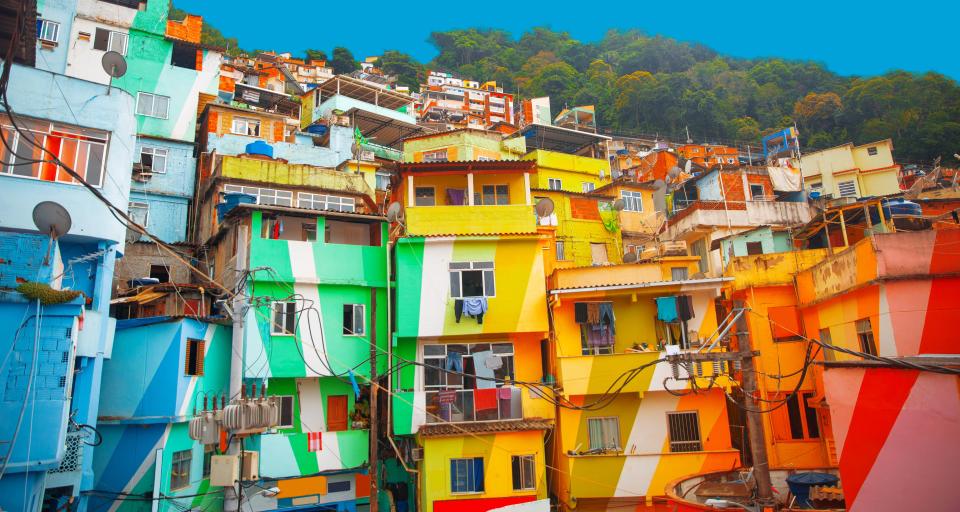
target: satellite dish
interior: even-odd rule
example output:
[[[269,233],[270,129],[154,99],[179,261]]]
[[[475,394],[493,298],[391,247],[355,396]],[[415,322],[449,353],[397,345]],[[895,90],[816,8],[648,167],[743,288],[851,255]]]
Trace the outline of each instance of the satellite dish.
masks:
[[[666,191],[667,187],[665,182],[662,180],[656,180],[653,184],[655,188],[653,195],[654,209],[658,212],[666,212]]]
[[[613,202],[612,206],[613,210],[618,211],[622,211],[625,207],[625,202],[621,199],[617,199]]]
[[[535,207],[535,210],[539,218],[544,218],[550,216],[554,211],[555,206],[553,201],[549,198],[543,198],[538,201]]]
[[[687,160],[684,168],[685,172],[689,174],[691,171],[693,162],[691,160]]]
[[[66,209],[58,203],[51,201],[44,201],[39,203],[34,207],[32,215],[34,224],[40,232],[48,234],[55,239],[69,232],[72,225],[72,220],[70,215]]]
[[[623,262],[626,263],[633,263],[637,261],[638,260],[638,256],[636,252],[631,251],[626,253],[625,253],[623,257]]]
[[[102,58],[102,66],[105,72],[112,78],[119,78],[125,75],[127,68],[127,63],[123,55],[115,51],[107,51]]]
[[[402,223],[404,216],[403,212],[403,208],[400,202],[395,201],[390,204],[387,209],[386,216],[389,222],[394,223]]]

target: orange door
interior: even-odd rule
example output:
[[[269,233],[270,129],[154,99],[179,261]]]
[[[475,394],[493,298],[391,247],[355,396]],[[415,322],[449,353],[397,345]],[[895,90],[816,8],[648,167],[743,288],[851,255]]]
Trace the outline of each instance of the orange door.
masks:
[[[347,430],[347,415],[348,397],[345,395],[332,395],[327,397],[327,432],[334,432]]]

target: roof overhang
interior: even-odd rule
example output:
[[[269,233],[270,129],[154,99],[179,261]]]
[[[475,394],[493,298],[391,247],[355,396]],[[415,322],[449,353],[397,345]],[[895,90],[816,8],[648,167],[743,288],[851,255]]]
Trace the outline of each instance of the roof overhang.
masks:
[[[645,283],[632,283],[616,285],[605,285],[551,290],[550,294],[556,295],[588,292],[659,288],[664,288],[681,286],[685,292],[700,289],[717,289],[722,286],[724,282],[730,282],[735,279],[731,277],[724,277],[722,278],[692,279],[688,280],[647,282]]]
[[[335,95],[340,95],[380,106],[391,110],[395,110],[413,103],[414,99],[410,96],[385,89],[358,79],[342,75],[338,75],[325,81],[313,90],[319,90],[323,98]]]
[[[351,108],[345,114],[351,117],[355,124],[360,130],[364,137],[374,140],[376,144],[392,147],[398,149],[405,138],[423,133],[426,129],[416,124],[403,122],[384,115],[359,108]]]
[[[589,146],[612,139],[607,136],[550,125],[534,124],[528,124],[519,131],[517,136],[526,137],[528,149],[542,149],[568,153],[576,153]]]

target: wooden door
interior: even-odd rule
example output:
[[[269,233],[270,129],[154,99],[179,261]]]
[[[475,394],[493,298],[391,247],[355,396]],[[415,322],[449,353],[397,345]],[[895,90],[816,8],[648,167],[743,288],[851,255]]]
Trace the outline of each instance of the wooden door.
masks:
[[[348,418],[347,410],[348,406],[348,397],[345,395],[332,395],[327,397],[327,432],[343,431],[347,430]]]

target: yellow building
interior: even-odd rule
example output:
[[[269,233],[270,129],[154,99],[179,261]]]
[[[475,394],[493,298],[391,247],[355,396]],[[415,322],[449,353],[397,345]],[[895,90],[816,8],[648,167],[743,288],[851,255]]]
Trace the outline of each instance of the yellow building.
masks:
[[[545,198],[553,202],[554,210],[551,215],[537,220],[542,227],[552,227],[554,234],[553,254],[558,268],[613,264],[622,263],[623,249],[620,240],[620,230],[617,213],[613,208],[614,197],[600,194],[585,194],[543,189],[532,189],[534,204]]]
[[[548,283],[556,377],[565,403],[559,406],[552,454],[556,470],[552,488],[563,510],[607,510],[614,509],[653,510],[663,497],[666,483],[685,475],[737,467],[741,453],[733,448],[724,392],[716,386],[705,391],[714,372],[704,364],[696,375],[700,391],[693,394],[686,371],[680,368],[680,380],[673,380],[669,363],[660,362],[665,345],[676,345],[680,351],[692,350],[710,341],[718,326],[714,303],[725,278],[670,280],[677,267],[692,275],[698,266],[696,257],[677,257],[651,263],[555,270]],[[661,314],[658,298],[671,302],[681,296],[690,297],[693,316],[682,321]],[[624,387],[608,400],[603,398],[608,390],[622,383]],[[590,319],[592,308],[597,308],[598,320]]]
[[[490,160],[517,160],[526,152],[525,139],[521,138],[505,139],[501,132],[470,128],[463,128],[450,131],[411,137],[404,140],[404,161],[409,162],[471,161]]]
[[[536,188],[567,191],[571,192],[588,193],[612,182],[609,162],[603,159],[540,149],[535,149],[524,156],[523,159],[536,161],[537,165]]]
[[[612,196],[616,200],[622,201],[622,207],[619,211],[618,218],[622,241],[622,250],[624,254],[632,252],[639,256],[645,247],[655,242],[655,238],[666,220],[665,212],[656,210],[654,199],[655,187],[650,183],[640,183],[619,179],[596,190],[595,193]]]
[[[812,191],[817,191],[837,197],[855,197],[884,196],[901,192],[899,178],[900,166],[894,162],[892,139],[887,139],[857,146],[851,143],[803,155],[798,162],[794,160],[794,166],[799,165],[802,171],[805,188]]]

